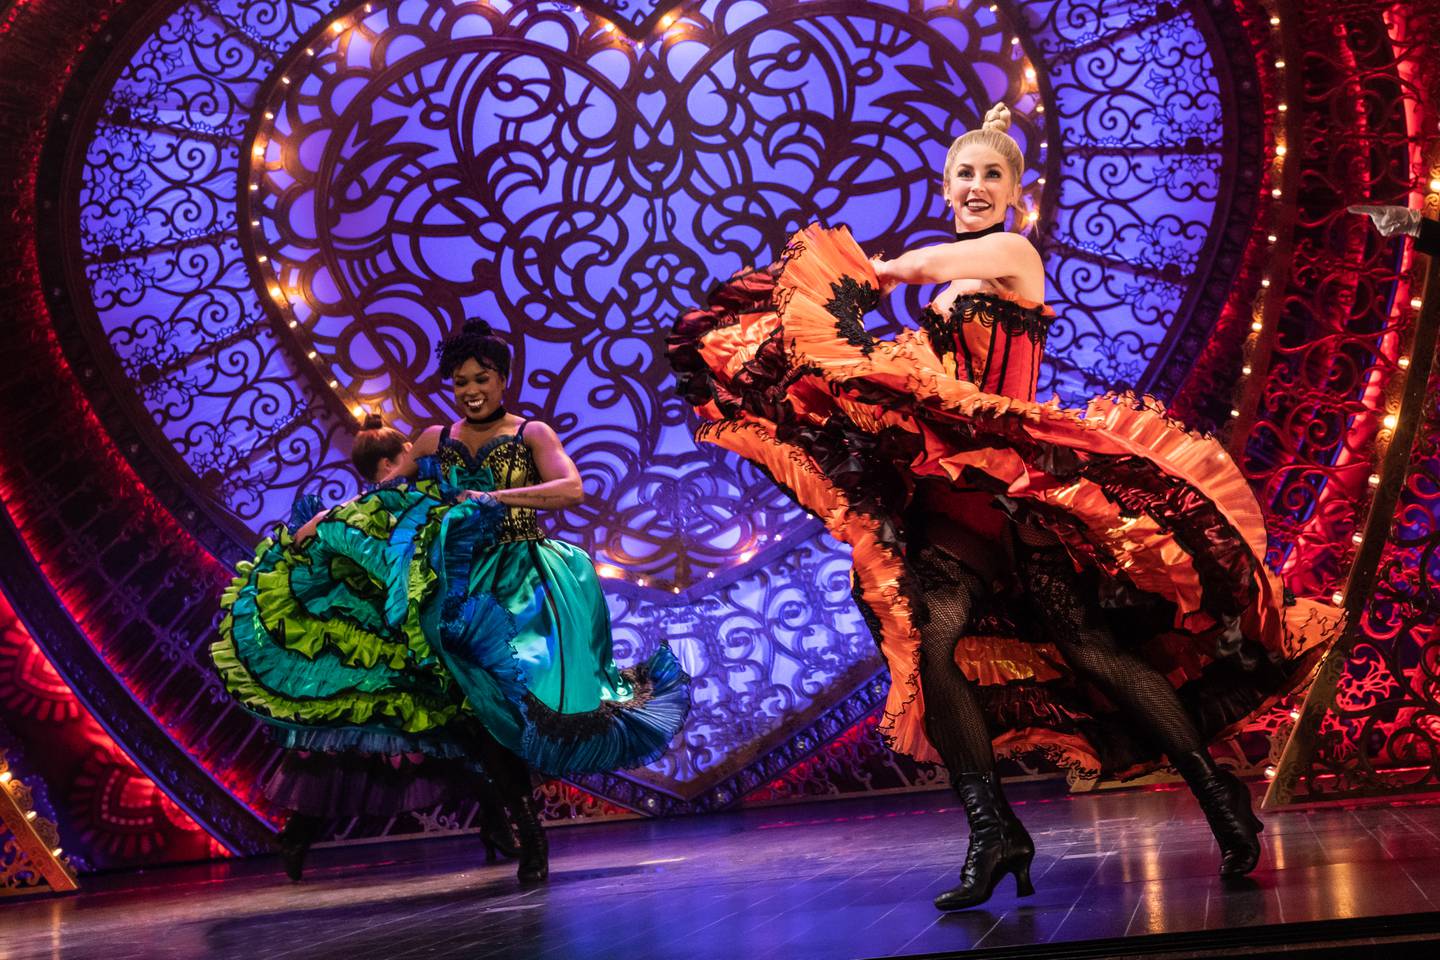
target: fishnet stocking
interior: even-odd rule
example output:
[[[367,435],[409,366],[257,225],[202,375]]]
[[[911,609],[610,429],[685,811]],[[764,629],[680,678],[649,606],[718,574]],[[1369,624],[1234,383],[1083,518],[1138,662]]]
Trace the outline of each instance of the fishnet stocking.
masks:
[[[925,546],[914,555],[911,566],[920,582],[929,616],[921,630],[920,659],[920,682],[925,704],[924,723],[926,733],[953,779],[960,773],[989,773],[994,766],[990,734],[974,685],[955,662],[955,649],[968,625],[983,584],[968,568],[943,550]]]
[[[1076,672],[1091,681],[1135,722],[1137,730],[1170,758],[1203,749],[1201,735],[1170,684],[1158,671],[1120,646],[1111,630],[1085,605],[1080,580],[1067,554],[1054,538],[1022,526],[1020,539],[1029,549],[1020,564],[1026,589],[1037,603],[1041,629]]]

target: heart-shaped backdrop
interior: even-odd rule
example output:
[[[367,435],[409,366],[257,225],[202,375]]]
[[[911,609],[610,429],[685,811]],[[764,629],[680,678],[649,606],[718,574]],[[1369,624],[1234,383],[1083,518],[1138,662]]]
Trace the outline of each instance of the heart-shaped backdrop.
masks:
[[[1042,384],[1073,400],[1113,387],[1173,385],[1189,329],[1208,326],[1202,287],[1228,222],[1221,86],[1193,5],[1138,3],[1100,15],[1081,2],[1037,3],[1018,8],[927,2],[713,0],[669,9],[586,8],[552,1],[403,0],[371,4],[184,2],[150,25],[97,112],[77,199],[88,303],[111,356],[110,387],[143,410],[153,449],[130,454],[163,458],[225,535],[201,539],[228,561],[301,490],[340,499],[356,484],[345,457],[356,414],[375,409],[407,431],[454,415],[433,368],[433,343],[469,315],[490,318],[515,347],[514,408],[557,427],[588,481],[587,506],[555,518],[553,532],[590,550],[604,569],[622,659],[633,660],[665,637],[695,676],[696,707],[680,748],[635,778],[671,796],[726,804],[745,784],[726,780],[781,745],[802,756],[875,702],[873,645],[849,598],[846,555],[749,466],[692,443],[688,413],[672,392],[662,352],[666,326],[735,268],[772,259],[790,232],[812,219],[849,223],[864,244],[890,253],[946,236],[937,172],[949,142],[996,100],[1011,102],[1029,168],[1025,185],[1047,241],[1051,300],[1061,315]],[[881,328],[919,311],[923,290],[903,290],[882,310]]]

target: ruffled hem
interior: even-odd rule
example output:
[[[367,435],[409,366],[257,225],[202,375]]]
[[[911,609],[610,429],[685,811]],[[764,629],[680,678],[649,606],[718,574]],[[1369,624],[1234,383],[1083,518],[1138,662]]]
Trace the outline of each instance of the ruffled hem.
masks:
[[[556,774],[592,773],[645,764],[657,759],[683,725],[689,709],[688,680],[669,648],[662,648],[646,663],[618,675],[633,688],[633,696],[584,713],[557,713],[534,697],[515,647],[519,627],[498,597],[470,585],[476,559],[494,547],[505,508],[473,501],[457,501],[445,486],[429,475],[414,485],[376,490],[328,512],[311,541],[297,546],[285,527],[263,542],[224,595],[221,640],[212,646],[212,659],[228,690],[240,703],[270,725],[281,743],[293,749],[339,754],[460,756],[450,725],[488,716],[495,721],[494,736],[537,769]]]
[[[1312,601],[1287,608],[1280,581],[1262,563],[1267,540],[1262,515],[1243,476],[1217,441],[1186,431],[1149,398],[1104,396],[1082,412],[984,392],[953,376],[919,330],[879,341],[864,329],[862,315],[879,286],[869,261],[845,232],[812,226],[793,237],[781,265],[742,274],[714,294],[708,308],[684,316],[668,344],[682,392],[706,421],[696,436],[729,449],[760,466],[854,552],[855,591],[889,667],[892,683],[881,730],[894,749],[925,761],[938,759],[923,734],[914,603],[903,555],[905,498],[917,480],[982,490],[997,517],[1025,516],[1051,529],[1079,563],[1099,573],[1112,602],[1174,610],[1169,628],[1140,650],[1188,699],[1204,705],[1207,732],[1235,725],[1292,682],[1340,630],[1340,611]],[[1054,648],[1009,637],[976,637],[961,641],[955,658],[970,679],[982,684],[1075,684]],[[998,729],[996,742],[1032,747],[1075,735],[1043,726]],[[1080,758],[1078,743],[1067,740],[1063,752]],[[1209,688],[1233,686],[1233,697]]]

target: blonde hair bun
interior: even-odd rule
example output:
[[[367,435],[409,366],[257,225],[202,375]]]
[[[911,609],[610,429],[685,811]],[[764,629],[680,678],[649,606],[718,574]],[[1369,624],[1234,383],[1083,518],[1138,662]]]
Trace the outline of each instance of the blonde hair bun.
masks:
[[[987,112],[981,125],[981,130],[992,130],[998,133],[1006,133],[1011,125],[1011,111],[1004,103],[1000,102],[991,107]]]

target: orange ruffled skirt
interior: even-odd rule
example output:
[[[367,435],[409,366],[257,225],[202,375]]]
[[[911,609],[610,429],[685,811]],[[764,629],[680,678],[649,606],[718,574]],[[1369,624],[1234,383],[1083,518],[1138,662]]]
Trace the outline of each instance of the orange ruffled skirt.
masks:
[[[731,450],[760,467],[852,550],[855,596],[874,634],[892,680],[880,729],[893,749],[921,761],[940,761],[924,732],[925,700],[919,682],[919,619],[925,606],[905,549],[922,534],[906,499],[921,485],[963,489],[954,521],[991,532],[1020,514],[1055,535],[1110,606],[1148,609],[1145,634],[1127,633],[1128,647],[1168,677],[1210,740],[1228,734],[1280,695],[1305,682],[1342,623],[1338,609],[1287,595],[1265,563],[1266,533],[1260,508],[1240,471],[1217,440],[1190,433],[1152,400],[1112,396],[1093,400],[1084,411],[983,392],[954,372],[919,329],[882,341],[864,332],[862,310],[877,301],[879,284],[869,261],[846,230],[811,226],[793,237],[780,264],[740,273],[714,291],[707,306],[683,316],[670,340],[670,359],[682,393],[704,421],[697,438]],[[956,663],[981,690],[998,756],[1037,752],[1084,775],[1136,773],[1158,758],[1128,735],[1112,705],[1072,673],[1056,649],[1003,617],[982,622],[956,647]]]

